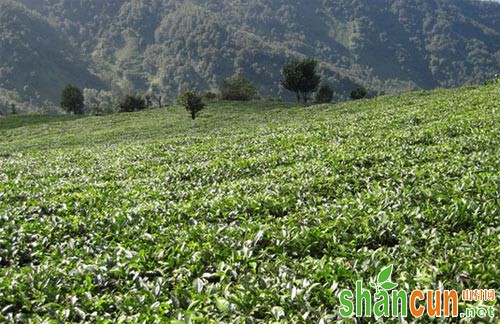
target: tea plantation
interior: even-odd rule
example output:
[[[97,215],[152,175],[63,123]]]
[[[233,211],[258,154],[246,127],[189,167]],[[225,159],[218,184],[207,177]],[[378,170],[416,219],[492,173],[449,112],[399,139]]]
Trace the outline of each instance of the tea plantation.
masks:
[[[0,118],[0,322],[138,322],[333,323],[340,320],[339,291],[354,288],[356,280],[362,279],[367,289],[382,268],[394,264],[392,279],[400,289],[493,289],[500,290],[500,86],[492,85],[384,97],[332,105],[299,106],[277,102],[211,103],[194,122],[181,107],[97,117],[54,116],[16,116]],[[500,310],[497,300],[482,306],[493,306],[497,316]],[[461,310],[479,305],[460,303]],[[375,317],[356,320],[370,323]],[[401,322],[398,318],[378,320]]]

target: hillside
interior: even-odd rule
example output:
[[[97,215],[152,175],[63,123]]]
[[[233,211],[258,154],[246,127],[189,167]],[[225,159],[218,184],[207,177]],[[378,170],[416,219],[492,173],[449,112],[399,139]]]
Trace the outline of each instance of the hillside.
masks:
[[[322,105],[305,108],[277,102],[213,103],[193,122],[181,107],[97,117],[33,116],[0,118],[0,301],[0,322],[52,319],[61,321],[162,322],[172,321],[233,322],[336,322],[339,318],[339,291],[355,287],[355,280],[375,278],[381,268],[394,263],[393,281],[402,289],[500,289],[498,269],[500,136],[500,87],[495,85],[429,92],[425,91],[334,105]],[[499,312],[498,304],[482,304]]]
[[[61,89],[68,83],[78,84],[83,87],[104,87],[105,83],[98,77],[89,72],[89,66],[80,55],[77,48],[73,47],[65,34],[59,29],[55,27],[45,18],[10,0],[0,0],[0,88],[5,89],[0,91],[0,111],[3,103],[1,98],[14,99],[8,101],[31,101],[35,104],[39,104],[48,99],[58,103],[60,96]],[[7,95],[5,90],[17,91],[16,94]]]
[[[496,3],[471,0],[424,0],[417,3],[408,0],[358,1],[337,0],[263,1],[240,1],[226,0],[208,1],[84,0],[18,0],[50,22],[72,47],[78,48],[88,65],[86,70],[95,72],[113,90],[136,91],[153,91],[173,99],[184,89],[196,87],[201,90],[217,88],[223,78],[236,74],[248,77],[258,85],[262,96],[289,95],[278,87],[281,66],[295,56],[308,56],[316,58],[321,62],[322,73],[335,86],[337,99],[344,98],[356,85],[363,85],[377,93],[394,93],[417,89],[427,89],[480,83],[498,71],[500,64],[500,5]],[[6,89],[21,91],[25,85],[9,83],[11,75],[26,76],[33,72],[32,62],[45,67],[46,62],[30,55],[20,56],[18,64],[0,62],[12,74],[0,76],[0,81]],[[59,77],[68,66],[59,66],[59,56],[49,56],[51,67],[41,74],[61,82],[71,79]],[[51,91],[23,79],[40,94],[41,99],[55,100],[60,84],[42,83],[53,87]],[[20,31],[7,25],[1,32],[16,35]],[[89,86],[81,82],[75,82],[81,86]],[[103,88],[93,83],[92,88]]]

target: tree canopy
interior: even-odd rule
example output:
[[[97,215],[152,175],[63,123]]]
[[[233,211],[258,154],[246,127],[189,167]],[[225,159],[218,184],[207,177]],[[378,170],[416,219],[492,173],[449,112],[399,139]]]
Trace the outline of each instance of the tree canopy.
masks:
[[[119,111],[122,112],[130,112],[143,110],[147,108],[146,101],[142,96],[133,94],[128,94],[120,100],[119,105]]]
[[[300,59],[296,59],[287,64],[283,67],[282,72],[284,79],[281,81],[281,85],[286,89],[295,93],[298,103],[302,97],[303,102],[307,103],[312,92],[316,91],[321,81],[321,77],[317,72],[318,61],[310,58]]]
[[[368,92],[366,88],[362,87],[358,87],[351,92],[350,96],[352,100],[358,100],[364,98],[367,94]]]
[[[226,100],[235,100],[244,101],[249,100],[256,96],[257,90],[250,80],[237,76],[236,77],[228,78],[224,79],[220,88],[221,99]]]
[[[333,91],[330,85],[326,83],[323,83],[319,88],[318,92],[316,93],[315,100],[318,103],[330,103],[333,99]]]
[[[84,97],[82,91],[78,87],[68,84],[63,90],[61,96],[61,108],[68,113],[72,113],[76,115],[83,114],[84,112]]]
[[[181,105],[190,113],[192,120],[196,120],[195,119],[197,115],[201,110],[205,108],[205,104],[203,103],[202,96],[197,93],[198,92],[192,91],[186,91],[178,98],[177,102]]]

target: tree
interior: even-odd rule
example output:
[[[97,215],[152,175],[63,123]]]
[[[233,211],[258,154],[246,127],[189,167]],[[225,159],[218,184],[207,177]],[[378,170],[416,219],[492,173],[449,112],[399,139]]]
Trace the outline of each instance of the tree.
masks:
[[[89,88],[85,88],[83,92],[85,99],[85,105],[90,112],[91,115],[95,115],[99,116],[104,115],[111,114],[116,112],[117,107],[116,101],[113,95],[110,91],[93,89]]]
[[[68,84],[63,90],[61,96],[61,108],[68,113],[72,113],[76,115],[80,115],[84,113],[84,97],[82,91],[78,87]]]
[[[202,97],[195,92],[193,91],[185,91],[178,99],[178,103],[186,108],[186,109],[191,115],[192,120],[195,120],[196,116],[200,110],[201,111],[205,106],[205,105],[202,100]]]
[[[323,83],[320,87],[317,93],[316,92],[315,101],[318,103],[330,103],[333,99],[333,91],[330,85],[326,83]]]
[[[363,98],[366,96],[367,92],[366,88],[362,87],[359,87],[351,92],[350,96],[352,100],[358,100]]]
[[[145,99],[138,95],[130,94],[128,94],[120,100],[119,105],[119,111],[122,112],[131,112],[138,111],[146,109],[146,103]]]
[[[298,101],[302,98],[306,104],[309,99],[310,93],[316,91],[320,83],[321,77],[316,71],[318,63],[316,60],[310,58],[306,58],[301,60],[296,59],[284,66],[282,70],[282,73],[285,79],[280,81],[281,85],[286,89],[295,93]]]
[[[257,94],[257,90],[253,84],[248,80],[242,77],[233,77],[231,78],[227,78],[223,80],[220,90],[222,100],[233,100],[246,101],[251,99]]]
[[[148,94],[145,96],[146,106],[149,110],[152,106],[152,99],[151,95]]]
[[[155,97],[157,101],[158,105],[158,107],[160,110],[163,106],[162,105],[162,97],[163,96],[159,95]]]
[[[163,88],[157,83],[151,83],[149,88],[147,92],[147,94],[152,104],[152,101],[156,101],[157,104],[159,109],[163,108]]]

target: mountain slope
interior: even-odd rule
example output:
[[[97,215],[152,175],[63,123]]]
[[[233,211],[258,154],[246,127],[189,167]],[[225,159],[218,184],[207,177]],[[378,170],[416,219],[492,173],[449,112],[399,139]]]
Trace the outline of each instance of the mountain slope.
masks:
[[[286,95],[279,86],[280,70],[284,63],[296,56],[309,56],[319,59],[322,72],[334,85],[338,98],[345,97],[354,86],[363,85],[377,92],[398,92],[421,88],[448,87],[471,83],[478,83],[500,70],[500,7],[497,3],[468,0],[423,0],[418,2],[406,0],[361,1],[335,0],[264,1],[222,0],[201,1],[91,0],[18,0],[51,20],[92,63],[90,67],[114,88],[161,92],[171,97],[188,88],[208,89],[217,87],[223,78],[236,74],[248,77],[258,85],[262,95]]]
[[[82,87],[95,87],[104,86],[103,82],[88,71],[88,66],[68,40],[63,32],[54,27],[43,17],[14,2],[6,0],[0,0],[0,88],[15,90],[20,94],[22,100],[32,100],[36,102],[47,99],[58,102],[61,89],[68,83],[73,83]]]

